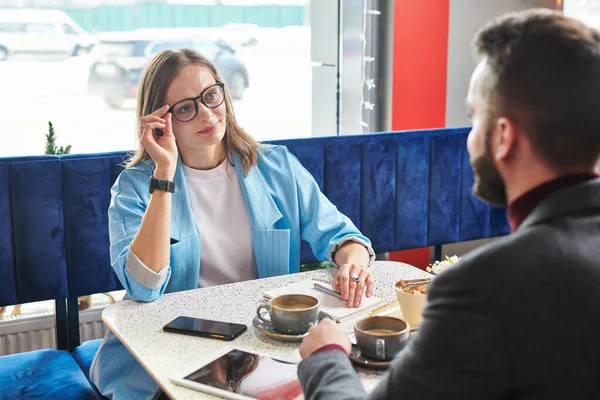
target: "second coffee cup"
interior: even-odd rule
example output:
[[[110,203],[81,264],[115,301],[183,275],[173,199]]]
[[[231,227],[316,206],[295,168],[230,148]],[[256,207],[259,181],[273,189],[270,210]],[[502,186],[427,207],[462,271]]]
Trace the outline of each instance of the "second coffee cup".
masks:
[[[313,296],[297,294],[287,294],[273,298],[266,304],[261,304],[257,309],[257,315],[258,319],[265,323],[270,323],[278,331],[282,333],[297,335],[306,333],[310,327],[318,323],[321,318],[332,318],[325,314],[319,312],[319,300]],[[265,312],[261,313],[263,309],[267,309],[270,319],[265,318]]]
[[[391,360],[406,344],[410,336],[410,329],[408,324],[403,320],[397,318],[385,316],[373,316],[364,319],[356,323],[354,331],[358,347],[363,355],[371,359],[383,361]]]

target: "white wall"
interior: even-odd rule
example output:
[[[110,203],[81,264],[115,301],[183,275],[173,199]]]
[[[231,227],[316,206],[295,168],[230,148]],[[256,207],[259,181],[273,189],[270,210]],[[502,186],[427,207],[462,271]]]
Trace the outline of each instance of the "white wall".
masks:
[[[557,8],[557,0],[450,0],[450,14],[448,48],[446,127],[458,127],[470,125],[466,113],[465,101],[470,77],[476,64],[476,60],[471,48],[472,40],[476,32],[487,22],[495,17],[511,11],[517,11],[536,7]]]

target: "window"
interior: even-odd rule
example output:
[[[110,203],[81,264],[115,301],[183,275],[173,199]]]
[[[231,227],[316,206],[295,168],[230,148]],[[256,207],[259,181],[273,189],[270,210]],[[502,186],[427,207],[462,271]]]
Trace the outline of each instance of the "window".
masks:
[[[587,24],[596,28],[600,28],[600,0],[564,0],[563,10],[564,14],[581,20]]]
[[[165,48],[193,47],[216,64],[228,87],[236,92],[234,103],[236,117],[251,136],[260,141],[312,136],[312,119],[313,69],[311,63],[311,16],[307,0],[227,0],[214,7],[192,0],[155,0],[151,2],[139,0],[112,0],[109,5],[101,2],[88,3],[58,1],[56,8],[66,3],[64,22],[70,16],[76,25],[66,22],[55,25],[38,23],[28,25],[27,32],[44,35],[39,37],[54,44],[54,31],[74,39],[77,46],[92,49],[89,54],[74,57],[61,54],[62,59],[48,60],[48,56],[39,52],[28,55],[26,60],[0,62],[0,87],[11,93],[11,101],[1,100],[0,116],[8,139],[0,147],[0,156],[38,155],[44,152],[49,120],[53,123],[58,147],[71,145],[71,152],[78,153],[130,150],[138,146],[135,101],[140,73],[151,55]],[[327,87],[327,94],[320,90],[317,95],[335,101],[335,73]],[[103,72],[102,79],[116,78],[120,75],[123,80],[116,83],[108,80],[95,84],[93,75],[95,71]],[[27,0],[28,7],[41,7],[45,0]],[[332,24],[331,17],[315,22],[321,24]],[[20,99],[27,100],[28,108],[19,107]],[[17,30],[18,26],[11,22],[8,29]],[[322,130],[325,135],[336,132]],[[117,68],[128,71],[121,74]]]
[[[27,24],[26,28],[26,32],[32,34],[53,35],[55,32],[55,27],[51,24],[31,23],[33,24]]]
[[[77,33],[72,26],[66,24],[62,24],[62,31],[64,34],[71,35],[77,35]]]
[[[9,33],[22,33],[26,32],[26,24],[22,23],[12,22],[3,22],[5,23],[0,23],[0,32]]]

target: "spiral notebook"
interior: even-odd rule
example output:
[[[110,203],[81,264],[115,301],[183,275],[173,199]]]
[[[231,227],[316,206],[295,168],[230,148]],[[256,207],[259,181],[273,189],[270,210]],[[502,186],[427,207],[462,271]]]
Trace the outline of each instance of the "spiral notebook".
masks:
[[[344,300],[339,299],[314,288],[314,283],[318,282],[326,286],[331,289],[331,285],[328,281],[312,279],[295,283],[279,288],[267,291],[262,296],[267,300],[285,294],[306,294],[318,298],[320,302],[320,310],[330,315],[338,322],[353,318],[361,314],[366,313],[384,303],[385,299],[373,295],[369,298],[364,296],[360,307],[356,308],[348,308]]]

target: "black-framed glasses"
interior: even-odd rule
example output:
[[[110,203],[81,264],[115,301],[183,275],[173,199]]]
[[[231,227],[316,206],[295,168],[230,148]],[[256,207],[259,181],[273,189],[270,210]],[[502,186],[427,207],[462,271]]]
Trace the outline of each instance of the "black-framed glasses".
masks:
[[[198,100],[205,106],[208,108],[215,108],[220,106],[225,100],[224,83],[218,82],[202,90],[201,94],[194,98],[189,98],[179,101],[169,108],[168,113],[172,113],[177,120],[181,122],[188,122],[195,118],[198,112]]]

